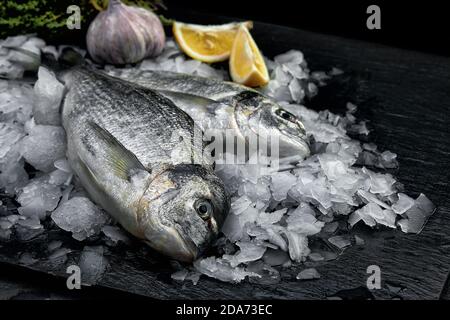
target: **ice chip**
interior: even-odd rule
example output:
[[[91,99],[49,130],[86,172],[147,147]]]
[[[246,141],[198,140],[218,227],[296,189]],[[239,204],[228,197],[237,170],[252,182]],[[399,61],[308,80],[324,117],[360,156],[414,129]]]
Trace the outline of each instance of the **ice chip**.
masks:
[[[255,283],[265,285],[273,285],[279,283],[281,279],[280,274],[276,269],[268,265],[261,261],[256,261],[249,264],[246,271],[257,273],[260,277],[250,277],[249,280],[250,283]]]
[[[40,67],[38,71],[38,81],[35,83],[34,90],[36,98],[33,111],[36,124],[51,125],[56,126],[61,124],[60,106],[65,86],[58,81],[53,73],[44,67]]]
[[[16,190],[20,189],[22,187],[27,184],[28,180],[28,175],[23,166],[23,163],[19,161],[20,162],[13,162],[1,170],[0,177],[0,189],[4,189],[6,193],[10,194],[14,194]]]
[[[268,212],[260,212],[257,219],[257,223],[262,226],[270,225],[279,222],[284,215],[287,211],[289,209],[285,208],[270,213]]]
[[[80,256],[78,264],[81,270],[82,283],[86,285],[92,285],[97,283],[103,276],[108,267],[108,261],[104,255],[104,250],[102,246],[97,246],[93,247],[85,246]]]
[[[303,99],[305,95],[304,89],[302,87],[298,79],[292,79],[289,84],[288,88],[293,102],[301,102]]]
[[[120,227],[107,225],[102,228],[102,232],[114,243],[118,243],[120,241],[125,243],[129,243],[131,241],[130,240],[124,231],[123,231],[119,228]]]
[[[320,277],[320,275],[316,269],[312,268],[308,268],[301,271],[296,277],[297,280],[310,280],[319,279]]]
[[[271,175],[271,184],[270,186],[274,200],[279,201],[285,200],[288,192],[293,186],[297,182],[297,177],[292,174],[288,172],[277,172]]]
[[[303,53],[297,50],[291,50],[283,54],[277,55],[274,59],[275,62],[280,64],[291,63],[300,64],[304,63],[304,58]]]
[[[264,254],[266,250],[266,247],[261,246],[257,244],[250,242],[238,242],[236,243],[240,250],[236,254],[232,256],[226,255],[223,256],[223,259],[228,261],[231,267],[235,267],[241,264],[241,263],[245,263],[261,259]]]
[[[208,276],[212,278],[215,278],[225,282],[229,282],[238,283],[245,279],[248,276],[254,276],[259,277],[259,275],[255,273],[246,271],[242,268],[238,267],[234,268],[229,265],[229,263],[222,259],[213,257],[209,257],[204,259],[196,260],[193,265],[195,269],[199,272]]]
[[[66,231],[72,232],[72,237],[80,241],[94,235],[98,235],[105,224],[109,223],[110,219],[106,213],[94,204],[87,198],[81,197],[74,197],[60,205],[51,215],[52,220],[62,229]]]
[[[416,199],[415,203],[422,211],[426,217],[430,216],[434,211],[436,207],[435,206],[425,195],[421,193],[417,199]]]
[[[42,178],[35,178],[29,182],[26,186],[22,188],[17,199],[21,206],[17,209],[21,215],[32,217],[36,217],[42,220],[47,216],[47,212],[53,211],[56,207],[62,194],[60,187],[49,183]]]
[[[40,171],[49,172],[53,170],[55,161],[64,157],[66,150],[66,145],[65,132],[62,127],[42,125],[35,125],[30,128],[29,135],[23,138],[22,143],[22,154],[27,162]],[[38,144],[39,148],[35,148]]]
[[[310,236],[319,233],[323,227],[325,223],[317,220],[313,213],[311,213],[311,209],[308,205],[302,204],[294,211],[290,214],[286,221],[287,223],[287,229],[301,235]]]
[[[174,280],[179,281],[184,281],[189,272],[187,269],[183,269],[181,270],[174,272],[176,273],[171,274],[171,278]]]
[[[308,247],[308,240],[306,236],[298,234],[294,232],[290,231],[286,231],[285,233],[288,240],[289,250],[289,254],[292,260],[297,262],[301,262],[302,261],[309,255],[310,251]]]
[[[44,227],[40,224],[40,220],[36,217],[22,217],[22,219],[20,219],[15,227],[16,234],[17,236],[20,241],[28,241],[40,235],[44,232]]]
[[[328,239],[328,241],[333,245],[340,249],[343,249],[351,245],[351,243],[348,239],[343,236],[334,236]]]
[[[403,193],[398,193],[398,200],[396,203],[392,205],[392,209],[395,213],[399,214],[403,214],[404,213],[411,208],[414,204],[414,199],[410,198],[410,197]]]

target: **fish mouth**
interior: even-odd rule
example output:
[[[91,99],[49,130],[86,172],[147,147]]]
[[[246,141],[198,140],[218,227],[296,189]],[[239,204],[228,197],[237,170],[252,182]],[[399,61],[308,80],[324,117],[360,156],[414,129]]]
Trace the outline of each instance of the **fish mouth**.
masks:
[[[191,263],[199,257],[201,253],[199,249],[191,239],[183,237],[181,233],[173,227],[165,228],[163,236],[157,236],[152,232],[151,236],[147,238],[145,242],[152,248],[168,257],[182,262]]]
[[[191,263],[197,259],[201,254],[201,252],[199,249],[191,239],[184,237],[183,237],[181,233],[177,231],[175,231],[177,235],[175,238],[177,239],[178,247],[177,245],[178,250],[175,250],[174,255],[173,257],[178,260],[184,262]]]

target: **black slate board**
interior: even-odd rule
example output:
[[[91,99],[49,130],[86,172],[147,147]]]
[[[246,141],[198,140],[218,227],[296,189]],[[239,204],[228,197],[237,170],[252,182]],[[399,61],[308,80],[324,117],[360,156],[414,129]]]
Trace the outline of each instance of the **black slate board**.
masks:
[[[369,126],[372,130],[371,141],[375,142],[381,150],[387,149],[398,154],[400,168],[395,175],[411,196],[423,192],[439,207],[420,235],[406,235],[398,231],[371,231],[360,229],[354,231],[366,240],[366,246],[354,246],[346,250],[336,260],[316,265],[321,276],[319,280],[300,282],[294,276],[305,266],[298,266],[286,272],[280,284],[267,286],[249,283],[229,284],[203,277],[196,286],[189,283],[180,284],[169,279],[173,269],[165,259],[153,253],[142,254],[146,250],[139,245],[127,250],[112,249],[106,253],[110,266],[99,285],[154,298],[171,299],[179,298],[194,299],[253,299],[268,298],[291,299],[321,299],[332,296],[347,298],[369,298],[438,299],[446,294],[444,289],[450,267],[450,203],[448,197],[450,172],[448,162],[450,151],[449,119],[450,105],[450,59],[428,55],[262,23],[256,23],[252,33],[259,46],[266,55],[271,56],[293,49],[302,50],[312,70],[328,70],[332,67],[339,67],[347,72],[320,91],[319,96],[308,103],[309,107],[317,109],[329,109],[334,112],[343,111],[347,100],[356,104],[360,107],[359,120],[369,120]],[[54,231],[27,243],[17,243],[0,246],[0,261],[15,264],[20,252],[40,252],[44,258],[48,239],[63,238],[65,245],[73,249],[66,264],[77,261],[82,247],[60,231]],[[43,258],[27,268],[65,277],[65,265],[47,261]],[[381,267],[382,289],[372,291],[366,290],[367,268],[370,264]],[[185,21],[207,23],[220,23],[228,20],[186,13],[181,19]]]

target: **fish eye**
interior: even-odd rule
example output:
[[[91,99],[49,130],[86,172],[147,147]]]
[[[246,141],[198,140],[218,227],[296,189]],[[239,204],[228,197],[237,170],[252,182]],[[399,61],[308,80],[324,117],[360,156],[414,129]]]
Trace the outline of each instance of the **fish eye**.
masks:
[[[205,199],[201,199],[197,201],[196,202],[194,206],[196,211],[200,217],[204,220],[206,220],[210,218],[213,212],[213,207],[210,201]]]
[[[296,122],[297,118],[291,113],[283,109],[280,108],[275,111],[276,115],[280,117],[285,120],[292,122]]]

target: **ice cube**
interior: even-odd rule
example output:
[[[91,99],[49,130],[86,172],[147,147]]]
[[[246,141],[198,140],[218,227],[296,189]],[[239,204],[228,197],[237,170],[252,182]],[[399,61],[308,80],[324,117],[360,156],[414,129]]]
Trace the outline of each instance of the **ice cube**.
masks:
[[[42,125],[31,125],[29,135],[23,138],[22,143],[22,154],[27,162],[40,171],[49,172],[53,170],[55,161],[64,157],[65,156],[66,146],[65,132],[62,127]],[[39,145],[39,149],[35,147]]]
[[[0,189],[4,189],[6,193],[12,194],[16,193],[14,192],[27,184],[28,180],[28,175],[23,166],[23,162],[13,162],[1,170],[0,177]]]
[[[14,83],[3,81],[5,82],[1,82],[6,84],[3,92],[0,92],[0,121],[9,123],[22,124],[31,118],[34,98],[34,94],[30,85],[23,83]]]
[[[301,102],[303,99],[305,95],[305,92],[300,83],[298,79],[292,79],[289,84],[289,86],[288,86],[292,101],[297,102]]]
[[[288,85],[292,78],[286,70],[281,66],[277,66],[274,71],[274,80],[276,80],[280,85],[284,86]]]
[[[302,261],[309,255],[310,251],[308,247],[308,240],[306,236],[290,231],[286,231],[285,234],[288,240],[289,250],[289,254],[292,260],[297,262],[301,262]]]
[[[7,166],[11,167],[11,163],[19,161],[20,156],[18,146],[19,141],[23,138],[24,134],[23,130],[20,126],[15,124],[5,123],[0,122],[0,170],[4,171]]]
[[[424,194],[420,194],[416,200],[413,206],[405,212],[406,218],[399,221],[398,224],[401,228],[403,232],[410,233],[415,233],[417,234],[421,232],[427,221],[434,211],[435,207],[428,198]]]
[[[36,98],[33,111],[36,124],[51,125],[56,126],[61,124],[60,106],[64,90],[64,85],[57,80],[53,72],[50,71],[44,67],[40,67],[38,71],[38,79],[34,86],[34,90]]]
[[[366,202],[371,202],[376,204],[386,209],[390,209],[391,207],[379,199],[374,195],[362,189],[357,192],[362,198],[366,200]]]
[[[183,269],[181,270],[174,272],[176,273],[171,274],[171,278],[174,280],[179,281],[184,281],[189,272],[187,269]]]
[[[36,217],[42,220],[47,216],[47,212],[53,211],[56,207],[62,194],[59,186],[48,183],[44,178],[36,178],[30,181],[26,186],[22,188],[17,199],[21,206],[17,209],[21,215],[32,217]]]
[[[236,215],[238,215],[247,210],[252,203],[250,199],[245,195],[238,198],[233,198],[231,202],[231,206],[230,213],[232,213]]]
[[[262,226],[270,225],[279,222],[284,215],[287,211],[289,209],[285,208],[272,212],[273,213],[265,212],[260,212],[257,219],[257,223]]]
[[[333,181],[346,174],[348,171],[347,165],[342,161],[341,161],[339,156],[334,154],[323,153],[325,154],[319,154],[318,158],[322,168],[327,178]]]
[[[225,282],[229,282],[238,283],[245,279],[248,275],[249,277],[254,276],[259,277],[259,275],[252,272],[248,272],[243,268],[238,267],[234,268],[229,265],[229,263],[222,259],[213,257],[209,257],[203,259],[197,260],[193,263],[194,267],[197,271],[210,277],[218,279]]]
[[[104,250],[102,246],[97,246],[93,247],[85,246],[80,256],[78,264],[81,270],[82,283],[86,285],[91,285],[95,284],[100,281],[108,267],[108,261],[104,255]]]
[[[297,50],[291,50],[287,52],[286,53],[275,56],[274,59],[275,62],[280,64],[291,63],[300,64],[304,63],[304,58],[303,53]]]
[[[376,173],[366,168],[363,168],[362,171],[369,176],[370,180],[370,192],[376,194],[381,194],[382,196],[386,196],[390,195],[395,192],[394,191],[393,186],[396,182],[392,175],[388,174]]]
[[[118,243],[120,241],[125,243],[129,243],[131,241],[130,240],[126,234],[119,227],[106,225],[102,228],[102,232],[114,243]]]
[[[287,223],[287,229],[301,235],[310,236],[319,233],[323,227],[325,223],[317,220],[313,213],[312,209],[306,204],[302,204],[294,211],[290,214],[286,221]]]
[[[77,240],[81,241],[91,236],[98,235],[104,225],[110,222],[109,216],[102,210],[94,204],[87,198],[81,197],[74,197],[60,205],[51,215],[52,220],[61,228],[72,233],[72,237]]]
[[[435,206],[425,195],[421,193],[417,199],[416,199],[415,203],[422,211],[426,217],[432,215],[436,207]]]
[[[396,154],[389,151],[384,151],[380,156],[380,160],[382,167],[387,168],[396,168],[398,167],[398,163],[396,159],[397,157],[397,155]]]
[[[297,177],[292,174],[288,172],[277,172],[271,175],[271,183],[270,188],[272,191],[272,195],[275,201],[280,201],[285,200],[288,192],[293,186],[297,182]]]
[[[19,240],[22,241],[28,241],[40,235],[44,232],[44,227],[40,224],[40,220],[36,217],[22,217],[22,219],[20,219],[15,227],[16,234]]]
[[[414,204],[414,199],[410,198],[410,197],[403,193],[398,193],[398,200],[396,203],[392,205],[392,209],[395,213],[399,214],[403,214],[404,213],[411,208]]]
[[[320,274],[318,272],[315,268],[309,268],[301,271],[296,277],[297,280],[311,280],[318,279],[320,278]]]
[[[328,239],[329,242],[335,246],[340,249],[343,249],[351,245],[351,243],[346,237],[342,236],[333,236]]]
[[[266,250],[266,247],[257,244],[252,242],[239,242],[235,244],[241,249],[233,256],[225,255],[223,257],[224,260],[228,261],[231,267],[235,267],[242,263],[244,263],[261,259],[264,254]]]

